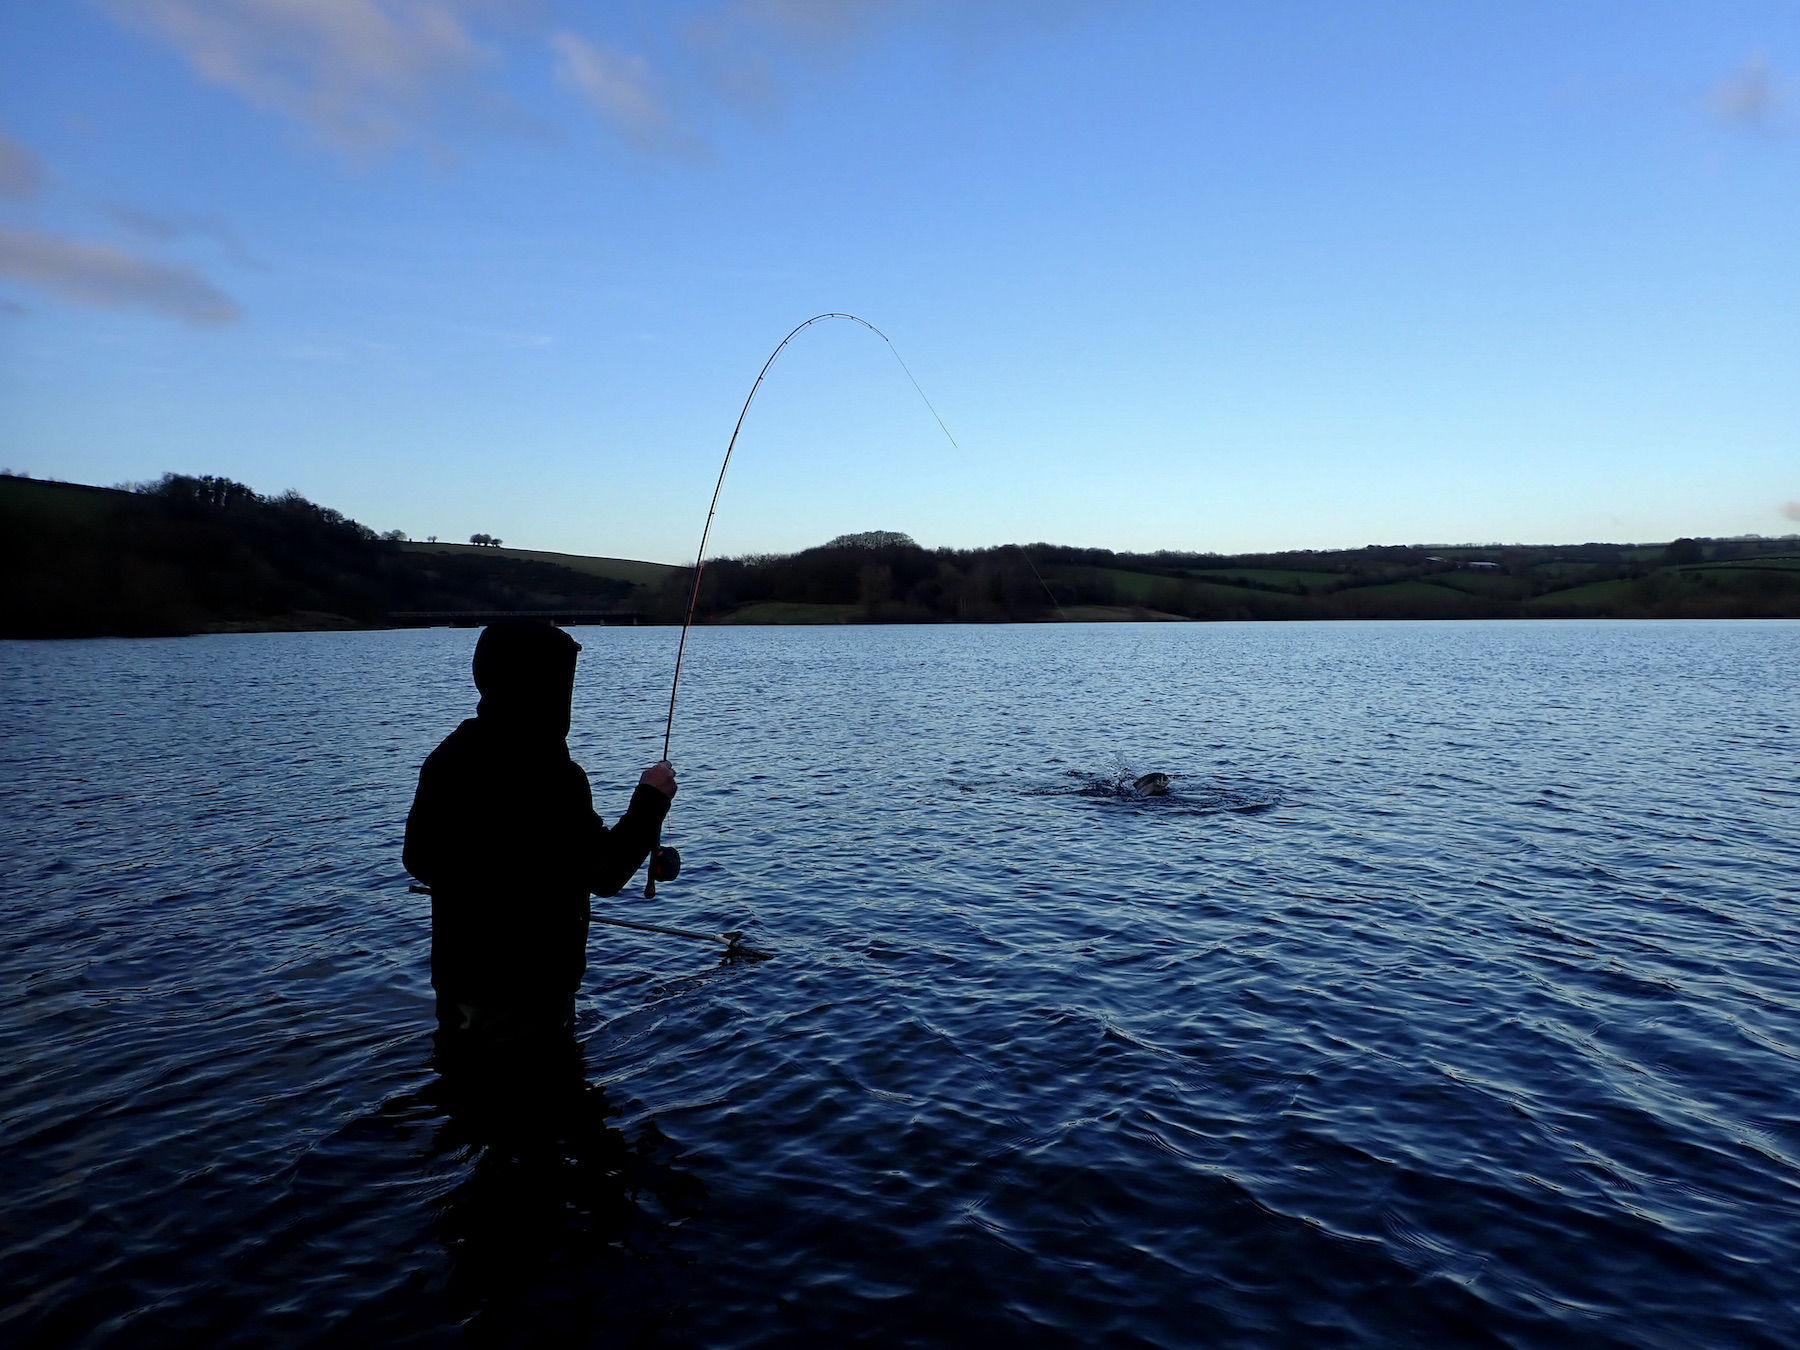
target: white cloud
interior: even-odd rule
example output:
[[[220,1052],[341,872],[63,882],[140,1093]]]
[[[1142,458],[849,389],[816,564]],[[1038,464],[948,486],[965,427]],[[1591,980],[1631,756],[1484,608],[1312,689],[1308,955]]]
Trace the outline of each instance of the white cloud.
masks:
[[[555,33],[551,40],[557,59],[559,80],[582,95],[622,139],[642,151],[693,155],[705,147],[668,105],[652,78],[646,59],[613,46],[599,46],[567,30]]]
[[[584,6],[582,33],[556,21],[549,0],[90,0],[176,50],[199,76],[236,92],[254,106],[297,120],[340,149],[367,154],[419,138],[459,110],[512,121],[520,119],[499,84],[503,49],[519,57],[549,48],[559,82],[576,92],[622,140],[646,154],[703,155],[707,147],[684,112],[698,94],[754,114],[779,102],[780,66],[843,54],[884,23],[916,19],[952,32],[978,32],[984,45],[1018,24],[1052,21],[1102,0],[690,0],[687,4],[646,7],[662,37],[654,69],[641,40],[623,44],[606,34],[631,22],[630,6]]]
[[[378,149],[415,136],[446,98],[477,97],[479,76],[495,55],[470,32],[468,15],[509,7],[475,0],[99,0],[110,12],[168,42],[202,77],[231,89],[257,107],[277,111],[301,121],[334,145],[353,150]]]
[[[164,315],[203,325],[229,323],[241,317],[238,306],[193,268],[155,262],[110,246],[78,241],[39,232],[0,226],[0,276],[35,286],[71,303],[108,308],[145,308]]]
[[[28,148],[0,131],[0,196],[15,199],[26,199],[35,195],[41,188],[48,176],[42,164]]]

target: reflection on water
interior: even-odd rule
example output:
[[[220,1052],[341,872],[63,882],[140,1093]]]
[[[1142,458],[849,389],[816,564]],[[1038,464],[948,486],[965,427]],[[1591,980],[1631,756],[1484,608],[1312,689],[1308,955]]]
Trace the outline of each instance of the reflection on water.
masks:
[[[649,1120],[631,1140],[608,1122],[616,1113],[602,1090],[587,1081],[584,1054],[573,1040],[490,1056],[441,1050],[435,1059],[440,1075],[421,1093],[395,1101],[383,1116],[439,1116],[426,1156],[464,1161],[467,1173],[440,1203],[437,1232],[451,1263],[441,1291],[447,1314],[480,1341],[530,1344],[583,1344],[599,1330],[624,1343],[651,1339],[681,1301],[673,1279],[681,1263],[674,1244],[680,1225],[700,1211],[706,1188],[680,1166],[678,1151]]]
[[[9,922],[0,975],[0,1343],[39,1346],[785,1345],[1786,1347],[1800,1318],[1800,753],[1794,624],[1349,624],[696,631],[674,751],[684,784],[667,832],[685,865],[652,905],[631,888],[599,911],[745,938],[775,960],[731,963],[703,944],[597,926],[571,1048],[541,1059],[458,1065],[433,1058],[428,909],[399,866],[401,828],[420,760],[469,708],[470,632],[274,635],[180,641],[0,645],[0,872]],[[660,747],[672,634],[587,629],[572,746],[610,820]],[[1171,775],[1166,796],[1120,791],[1148,770]]]

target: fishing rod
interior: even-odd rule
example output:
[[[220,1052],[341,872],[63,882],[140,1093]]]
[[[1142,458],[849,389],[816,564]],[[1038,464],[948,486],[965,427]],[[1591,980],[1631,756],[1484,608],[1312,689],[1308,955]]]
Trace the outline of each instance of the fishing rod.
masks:
[[[590,911],[590,921],[617,927],[722,944],[726,947],[726,956],[737,956],[763,960],[774,959],[770,954],[747,946],[742,942],[743,934],[741,930],[731,930],[721,933],[711,933],[627,920],[596,914]],[[433,896],[432,887],[412,883],[408,888],[409,893],[427,896]]]
[[[827,312],[813,316],[790,331],[769,355],[745,399],[725,452],[701,536],[688,603],[680,635],[666,723],[663,759],[668,759],[686,641],[695,611],[703,570],[706,546],[735,444],[750,409],[772,365],[789,343],[801,332],[817,323],[838,318],[859,324],[878,336],[887,346],[953,447],[960,448],[887,334],[859,316],[842,312]],[[657,880],[675,880],[681,863],[676,849],[661,846],[659,828],[657,843],[652,851],[644,895],[654,899]]]

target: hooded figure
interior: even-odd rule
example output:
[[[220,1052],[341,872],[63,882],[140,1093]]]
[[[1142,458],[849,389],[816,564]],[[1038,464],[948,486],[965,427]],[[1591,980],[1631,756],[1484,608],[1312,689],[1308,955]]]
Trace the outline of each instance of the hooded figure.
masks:
[[[441,1031],[499,1042],[572,1026],[573,1000],[585,969],[589,894],[614,895],[625,885],[652,849],[676,786],[666,763],[645,771],[624,817],[609,831],[593,810],[588,779],[566,749],[578,643],[548,623],[507,619],[486,627],[476,646],[472,674],[481,696],[475,717],[463,722],[425,761],[407,823],[403,862],[406,870],[433,890],[431,971]]]

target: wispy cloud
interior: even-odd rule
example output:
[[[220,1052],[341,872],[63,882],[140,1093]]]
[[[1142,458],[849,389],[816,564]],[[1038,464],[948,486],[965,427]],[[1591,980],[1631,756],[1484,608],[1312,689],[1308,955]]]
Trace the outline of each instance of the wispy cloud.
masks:
[[[158,213],[116,202],[101,202],[98,208],[113,222],[137,237],[152,243],[165,244],[192,238],[205,239],[218,246],[235,262],[248,266],[258,265],[236,233],[221,217],[212,214]]]
[[[1788,129],[1783,115],[1788,101],[1788,89],[1783,79],[1766,57],[1759,54],[1752,56],[1736,71],[1716,84],[1708,93],[1708,105],[1715,117],[1726,124],[1754,133],[1768,135],[1781,134]]]
[[[139,307],[197,324],[225,324],[241,317],[237,305],[194,268],[163,263],[105,244],[77,240],[41,231],[0,225],[0,277],[32,286],[70,303],[111,308]],[[241,253],[241,247],[221,221],[164,217],[122,206],[102,207],[116,221],[141,236],[163,243],[188,233],[207,232]],[[29,149],[0,132],[0,196],[23,202],[38,195],[50,173]],[[0,300],[6,314],[24,313],[15,300]]]
[[[652,153],[700,154],[705,144],[677,116],[653,80],[646,59],[613,46],[599,46],[566,29],[553,34],[551,41],[557,58],[559,79],[568,87],[580,93],[618,135],[637,148]]]
[[[1787,519],[1800,522],[1800,501],[1791,501],[1783,504],[1780,510],[1782,515]]]
[[[666,16],[660,45],[647,51],[643,30],[628,42],[615,35],[630,21],[624,5],[584,6],[578,25],[559,18],[548,0],[90,0],[121,20],[173,47],[199,76],[236,92],[255,106],[295,120],[338,148],[362,155],[423,138],[447,125],[454,110],[517,121],[500,83],[506,58],[543,61],[546,47],[558,81],[578,96],[622,140],[645,154],[696,157],[707,151],[691,112],[708,101],[753,113],[767,112],[779,102],[781,78],[801,64],[841,54],[890,21],[926,20],[946,30],[993,34],[1019,23],[1049,22],[1100,0],[698,0],[649,10]]]
[[[35,196],[41,189],[48,176],[44,166],[28,148],[0,131],[0,197],[21,200]]]
[[[201,76],[235,91],[254,105],[296,118],[333,144],[354,151],[379,149],[414,136],[444,100],[477,95],[479,75],[497,56],[471,33],[470,15],[513,9],[516,0],[99,0],[110,12],[172,45]]]
[[[760,30],[814,48],[845,47],[864,40],[882,25],[897,22],[929,23],[943,33],[953,33],[987,42],[1023,30],[1059,23],[1085,10],[1123,5],[1126,0],[725,0],[716,8],[748,34]]]
[[[0,226],[0,276],[36,287],[70,303],[109,308],[142,308],[197,324],[212,325],[233,322],[242,315],[237,304],[193,268],[156,262],[111,246],[69,239],[36,231]]]

